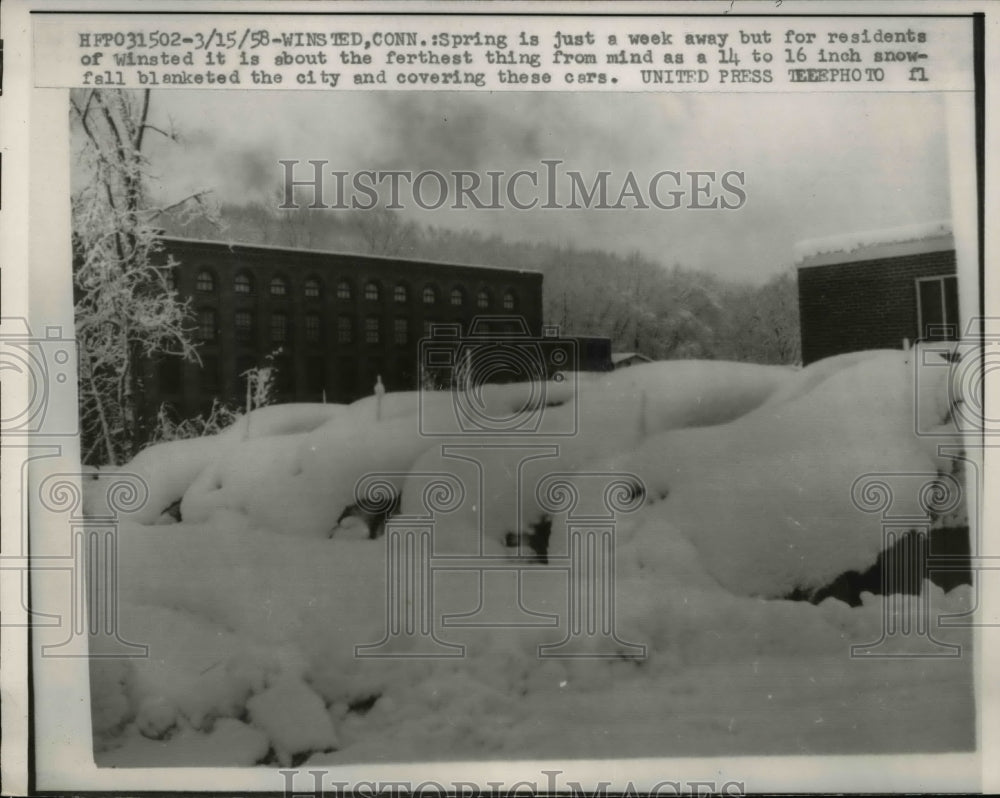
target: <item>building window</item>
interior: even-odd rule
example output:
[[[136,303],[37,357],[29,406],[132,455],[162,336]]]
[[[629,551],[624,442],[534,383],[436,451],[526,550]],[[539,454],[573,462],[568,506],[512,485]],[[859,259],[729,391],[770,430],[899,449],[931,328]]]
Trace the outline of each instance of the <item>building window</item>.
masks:
[[[404,344],[408,343],[409,337],[409,330],[407,318],[398,318],[394,320],[394,342],[397,344]]]
[[[365,341],[369,344],[378,344],[380,341],[380,320],[376,317],[370,316],[365,319]]]
[[[198,310],[197,320],[198,322],[198,338],[202,341],[215,341],[217,332],[216,315],[214,310]]]
[[[306,298],[316,299],[321,297],[321,285],[319,279],[310,277],[312,278],[307,278],[304,284],[304,294]]]
[[[251,312],[247,311],[236,311],[234,319],[235,325],[235,336],[238,341],[250,341],[253,336],[253,316]]]
[[[959,322],[958,289],[956,275],[917,279],[918,329],[918,336],[924,340],[955,340],[958,336]]]
[[[196,290],[199,292],[209,293],[214,291],[215,287],[214,277],[211,272],[204,270],[198,273],[196,280]]]
[[[452,289],[450,296],[450,303],[454,306],[462,306],[464,303],[464,291],[458,287]]]
[[[338,317],[338,322],[337,326],[338,334],[338,342],[342,344],[349,344],[353,342],[353,323],[351,317],[342,315]]]
[[[276,313],[271,315],[271,341],[274,343],[280,343],[287,342],[288,338],[288,317],[284,314],[280,313]]]
[[[270,281],[269,291],[272,296],[282,297],[287,296],[288,288],[286,280],[282,277],[276,276]]]
[[[477,297],[477,307],[481,309],[488,309],[490,305],[490,297],[488,292],[484,289],[478,292]]]
[[[312,343],[318,343],[321,339],[321,320],[319,315],[313,314],[307,314],[304,318],[305,341]]]
[[[176,280],[176,275],[173,268],[163,269],[163,277],[165,286],[168,291],[174,291],[177,289]]]
[[[252,294],[253,290],[252,278],[247,272],[240,272],[235,276],[234,283],[234,293],[241,295],[248,295]]]
[[[338,299],[345,300],[350,300],[352,296],[351,284],[345,280],[341,280],[337,285],[336,294]]]
[[[364,292],[364,296],[367,301],[377,301],[379,298],[379,287],[377,283],[373,282],[369,282],[365,285]]]
[[[503,297],[503,306],[504,310],[510,311],[515,309],[516,305],[516,301],[515,297],[513,293],[509,291],[506,291]]]
[[[406,285],[399,284],[394,287],[394,301],[398,303],[405,303],[408,299],[408,291]]]

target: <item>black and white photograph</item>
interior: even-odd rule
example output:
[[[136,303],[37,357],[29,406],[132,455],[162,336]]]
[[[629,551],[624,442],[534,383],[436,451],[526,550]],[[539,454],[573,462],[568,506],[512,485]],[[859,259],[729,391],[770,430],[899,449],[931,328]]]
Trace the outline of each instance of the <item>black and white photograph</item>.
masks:
[[[769,16],[719,17],[354,17],[186,17],[175,37],[169,17],[91,17],[71,28],[73,83],[48,84],[60,16],[35,17],[39,104],[60,182],[45,201],[33,175],[30,237],[61,257],[46,282],[32,253],[31,314],[3,311],[9,347],[47,368],[38,404],[14,419],[37,440],[59,423],[58,467],[24,466],[31,557],[49,557],[46,569],[18,574],[28,597],[61,591],[72,615],[62,632],[29,597],[35,708],[37,745],[54,751],[52,694],[86,720],[74,738],[106,785],[142,772],[206,773],[214,790],[238,789],[248,769],[265,789],[287,795],[382,789],[383,773],[424,768],[406,789],[489,793],[489,781],[536,791],[748,794],[777,784],[845,791],[884,761],[951,762],[953,783],[975,790],[983,764],[983,642],[991,544],[984,526],[988,317],[983,271],[981,35],[971,18],[785,16],[771,3]],[[821,762],[831,757],[865,766],[768,782],[766,762]],[[51,230],[36,217],[52,204]]]

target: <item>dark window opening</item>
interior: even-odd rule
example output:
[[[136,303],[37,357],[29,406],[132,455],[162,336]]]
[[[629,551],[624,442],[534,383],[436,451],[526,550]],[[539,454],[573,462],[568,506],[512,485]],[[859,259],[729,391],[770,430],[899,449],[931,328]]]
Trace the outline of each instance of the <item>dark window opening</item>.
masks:
[[[917,280],[919,337],[924,340],[936,341],[957,339],[959,332],[959,316],[957,278],[953,275]]]

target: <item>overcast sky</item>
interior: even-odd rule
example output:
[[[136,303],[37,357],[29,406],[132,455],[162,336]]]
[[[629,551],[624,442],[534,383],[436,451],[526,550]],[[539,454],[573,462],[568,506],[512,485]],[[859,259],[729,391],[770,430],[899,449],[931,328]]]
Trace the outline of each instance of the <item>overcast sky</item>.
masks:
[[[792,246],[797,240],[950,218],[944,102],[939,95],[764,94],[376,92],[343,93],[163,90],[154,95],[154,120],[170,119],[184,138],[180,145],[156,145],[150,152],[163,200],[171,200],[197,188],[210,187],[222,202],[265,198],[281,183],[280,159],[327,159],[336,170],[378,169],[497,170],[537,169],[542,158],[557,158],[592,180],[600,170],[613,172],[608,184],[616,189],[631,170],[644,188],[656,171],[744,171],[747,202],[738,210],[467,210],[407,211],[414,219],[446,227],[471,228],[517,240],[549,242],[627,252],[635,248],[669,266],[677,263],[731,277],[759,281],[792,265]]]

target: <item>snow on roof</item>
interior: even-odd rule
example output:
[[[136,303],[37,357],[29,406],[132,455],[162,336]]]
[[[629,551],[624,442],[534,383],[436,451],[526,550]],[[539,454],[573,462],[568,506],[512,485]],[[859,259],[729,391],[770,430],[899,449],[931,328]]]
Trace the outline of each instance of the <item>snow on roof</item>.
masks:
[[[828,237],[805,240],[796,243],[793,248],[795,264],[804,266],[806,261],[812,261],[821,259],[825,262],[835,262],[843,260],[859,260],[861,255],[874,248],[894,245],[926,242],[930,245],[933,240],[952,236],[952,227],[950,221],[940,220],[918,224],[865,231],[857,231]],[[831,258],[833,254],[841,257]]]
[[[314,255],[332,255],[353,258],[455,267],[462,267],[529,274],[541,274],[539,270],[522,268],[471,263],[462,263],[422,258],[417,258],[395,255],[382,255],[352,252],[342,250],[338,251],[245,242],[229,240],[208,239],[169,235],[157,235],[160,240],[225,247],[231,250],[238,248],[245,249],[281,252],[291,252]]]
[[[618,363],[633,358],[639,358],[651,362],[651,359],[639,353],[633,352],[622,352],[620,353],[611,353],[611,359],[612,363]]]

